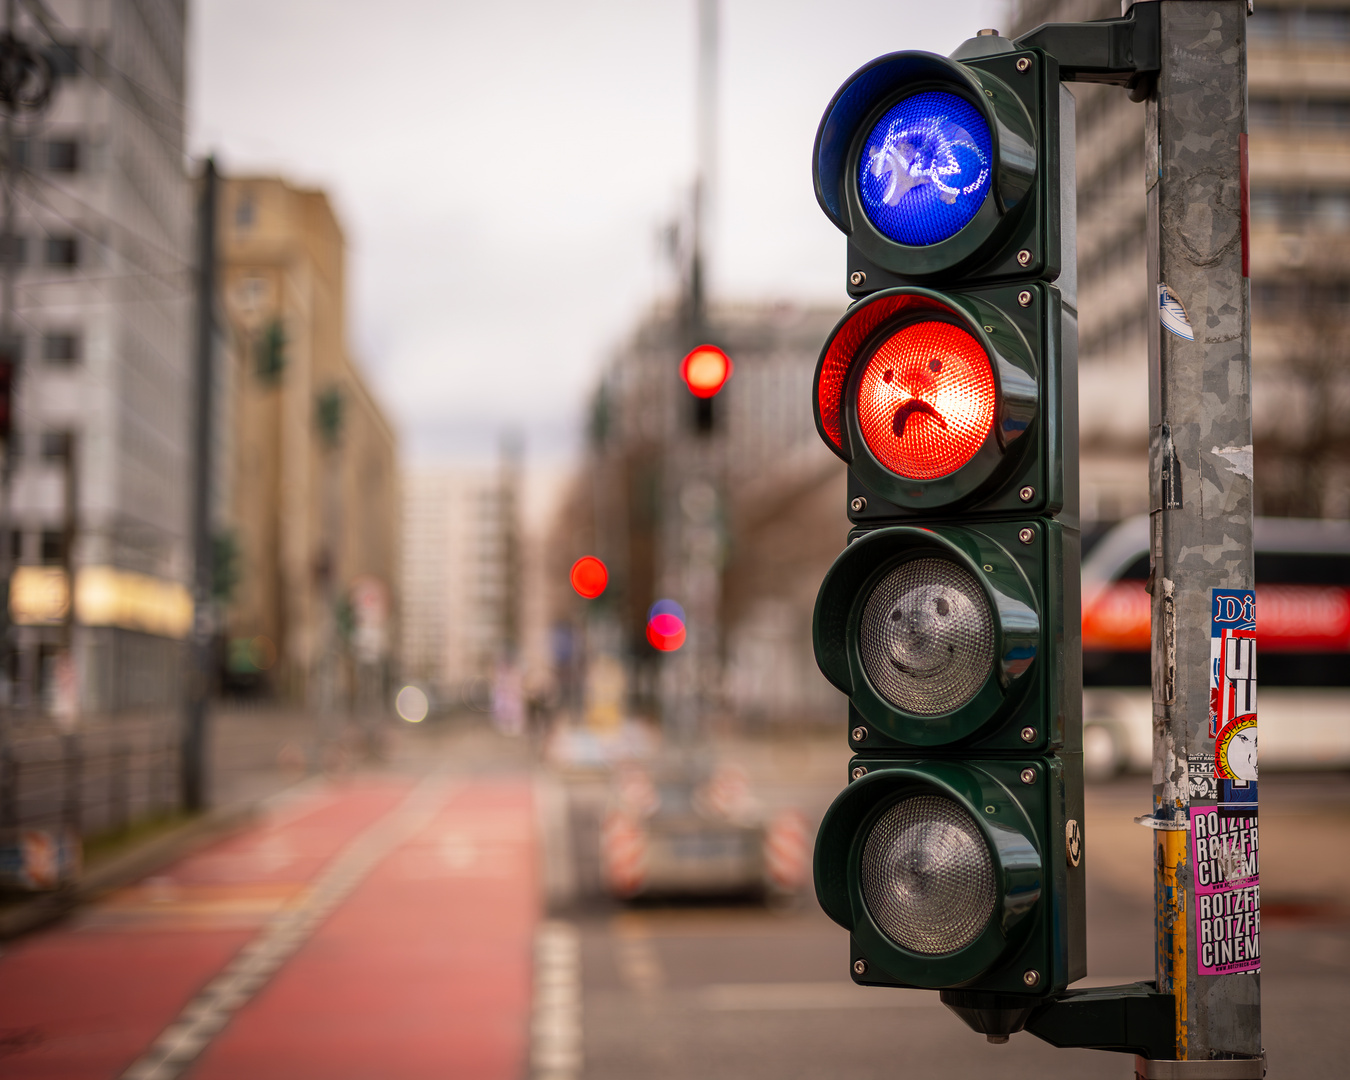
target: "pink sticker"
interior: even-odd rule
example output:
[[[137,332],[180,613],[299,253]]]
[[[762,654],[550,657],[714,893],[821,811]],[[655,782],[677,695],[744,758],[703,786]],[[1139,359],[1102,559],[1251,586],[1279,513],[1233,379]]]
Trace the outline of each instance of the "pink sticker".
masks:
[[[1196,942],[1197,972],[1205,976],[1260,970],[1260,921],[1258,821],[1256,814],[1235,814],[1218,806],[1191,806],[1190,813],[1192,860],[1195,872]]]

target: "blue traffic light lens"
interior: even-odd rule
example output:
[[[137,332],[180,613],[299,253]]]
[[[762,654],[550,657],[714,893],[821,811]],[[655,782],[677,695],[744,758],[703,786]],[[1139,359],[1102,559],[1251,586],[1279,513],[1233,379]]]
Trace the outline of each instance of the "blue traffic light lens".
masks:
[[[986,197],[991,183],[992,141],[987,123],[975,105],[952,93],[927,90],[913,95],[892,106],[874,127],[863,148],[859,171],[859,186],[863,208],[873,225],[884,235],[897,242],[917,246],[935,244],[956,234],[972,220]]]

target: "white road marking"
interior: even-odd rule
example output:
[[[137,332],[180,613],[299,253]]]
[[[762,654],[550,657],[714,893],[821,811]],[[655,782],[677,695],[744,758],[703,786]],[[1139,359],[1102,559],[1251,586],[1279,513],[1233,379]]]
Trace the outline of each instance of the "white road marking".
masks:
[[[443,800],[445,785],[441,776],[434,774],[421,781],[400,804],[356,837],[328,864],[298,905],[278,913],[199,995],[191,1001],[155,1041],[149,1050],[122,1074],[122,1080],[175,1080],[227,1025],[234,1012],[255,995],[285,960],[318,929],[329,914],[359,885],[392,850],[428,824]]]
[[[539,926],[535,943],[535,979],[531,1037],[531,1074],[534,1080],[572,1080],[580,1074],[582,1062],[582,1002],[580,936],[575,926],[561,921],[546,921]]]

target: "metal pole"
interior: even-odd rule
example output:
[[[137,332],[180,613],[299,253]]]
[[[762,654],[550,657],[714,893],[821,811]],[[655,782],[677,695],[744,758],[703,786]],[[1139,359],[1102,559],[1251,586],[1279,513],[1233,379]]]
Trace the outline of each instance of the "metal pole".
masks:
[[[1253,634],[1252,441],[1246,192],[1246,0],[1153,0],[1161,5],[1161,71],[1147,103],[1146,132],[1150,288],[1158,288],[1158,318],[1150,328],[1150,463],[1154,814],[1140,821],[1156,828],[1157,987],[1176,996],[1176,1059],[1196,1061],[1260,1057],[1259,895],[1256,888],[1254,645],[1242,643]],[[1224,1074],[1260,1077],[1259,1062],[1253,1064]],[[1253,748],[1249,765],[1235,751],[1240,744]],[[1141,1076],[1162,1075],[1141,1062]]]
[[[198,214],[198,248],[193,429],[193,483],[191,495],[191,535],[194,560],[193,584],[194,618],[190,645],[192,661],[188,677],[181,756],[181,795],[184,808],[191,813],[206,807],[206,710],[210,686],[212,627],[211,611],[213,562],[211,524],[213,346],[216,263],[217,172],[212,157],[204,162]]]

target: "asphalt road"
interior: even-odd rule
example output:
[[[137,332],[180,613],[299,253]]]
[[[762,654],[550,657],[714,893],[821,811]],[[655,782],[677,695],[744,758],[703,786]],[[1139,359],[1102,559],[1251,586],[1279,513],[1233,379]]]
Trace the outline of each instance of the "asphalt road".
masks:
[[[66,922],[0,950],[0,1074],[5,1080],[202,1077],[560,1080],[846,1077],[1129,1077],[1131,1061],[1120,1054],[1057,1050],[1025,1034],[991,1046],[941,1007],[934,993],[858,988],[847,977],[846,934],[823,917],[809,894],[778,904],[621,905],[599,894],[597,823],[607,788],[598,776],[559,776],[539,767],[527,745],[474,729],[400,731],[383,764],[308,782],[275,798],[254,825],[80,911]],[[1264,1028],[1272,1078],[1344,1075],[1341,1041],[1350,994],[1350,777],[1269,775],[1262,780]],[[1148,806],[1147,782],[1136,777],[1090,789],[1086,827],[1089,874],[1089,974],[1100,985],[1149,976],[1152,952],[1151,835],[1130,820]],[[831,741],[721,743],[720,755],[744,767],[768,810],[791,805],[817,818],[841,785],[848,752]]]
[[[778,908],[749,904],[618,905],[595,894],[594,869],[596,788],[574,782],[572,820],[580,896],[559,916],[579,932],[583,1062],[579,1075],[592,1080],[627,1078],[764,1078],[875,1077],[1125,1078],[1134,1075],[1127,1055],[1056,1049],[1022,1032],[1005,1045],[990,1045],[939,1004],[936,993],[855,987],[848,978],[847,934],[822,915],[810,895]],[[1344,1075],[1342,1035],[1350,998],[1350,778],[1338,775],[1272,776],[1262,782],[1263,988],[1264,1036],[1271,1078]],[[1151,978],[1153,921],[1150,833],[1130,820],[1148,809],[1149,782],[1140,776],[1090,788],[1086,826],[1089,861],[1089,979],[1081,985],[1109,985]],[[815,817],[835,790],[820,769],[797,769],[798,783],[771,787],[771,801],[795,800]]]

